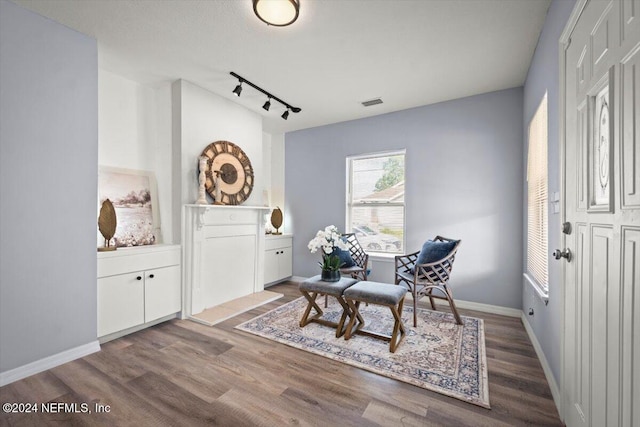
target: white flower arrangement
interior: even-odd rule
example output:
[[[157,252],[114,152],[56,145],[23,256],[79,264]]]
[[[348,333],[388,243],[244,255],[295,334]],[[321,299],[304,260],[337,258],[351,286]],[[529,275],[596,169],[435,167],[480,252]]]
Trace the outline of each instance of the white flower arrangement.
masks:
[[[323,270],[335,271],[339,270],[342,265],[338,256],[333,254],[336,247],[342,250],[348,250],[348,245],[342,238],[341,234],[336,226],[330,225],[323,230],[319,230],[314,238],[309,242],[308,247],[311,253],[316,253],[318,249],[322,249],[322,255],[323,261],[319,264]]]

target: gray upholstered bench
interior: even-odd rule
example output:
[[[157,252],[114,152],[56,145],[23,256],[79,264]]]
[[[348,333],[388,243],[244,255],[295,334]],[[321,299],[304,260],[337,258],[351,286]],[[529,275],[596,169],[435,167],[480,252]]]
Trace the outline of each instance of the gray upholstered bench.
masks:
[[[301,282],[299,286],[299,290],[308,301],[308,305],[300,321],[300,327],[303,327],[312,322],[336,328],[336,337],[341,337],[345,332],[344,324],[347,316],[352,317],[352,312],[343,297],[344,291],[356,283],[357,279],[342,277],[338,282],[328,282],[321,280],[321,276],[317,275]],[[316,299],[319,294],[329,295],[335,297],[342,307],[343,312],[338,323],[333,322],[322,318],[323,312],[321,308],[316,304]],[[312,307],[316,312],[315,316],[309,317]],[[360,316],[359,321],[363,321]]]
[[[402,321],[401,316],[404,300],[407,290],[405,286],[366,281],[361,281],[351,286],[344,291],[344,298],[352,312],[351,320],[347,326],[344,339],[349,340],[353,334],[358,334],[365,335],[391,342],[389,348],[390,352],[395,352],[405,335],[405,328]],[[362,329],[364,326],[364,321],[359,312],[359,307],[361,302],[389,307],[395,320],[392,335],[385,335]],[[359,326],[355,327],[355,321],[356,317],[360,322]]]

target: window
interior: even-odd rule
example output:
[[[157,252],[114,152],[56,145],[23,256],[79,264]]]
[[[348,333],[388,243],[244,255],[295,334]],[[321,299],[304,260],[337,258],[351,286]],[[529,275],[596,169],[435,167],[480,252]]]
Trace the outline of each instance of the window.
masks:
[[[528,133],[528,158],[527,173],[528,197],[527,246],[527,272],[545,294],[548,290],[548,233],[547,229],[548,219],[547,148],[547,139],[548,135],[547,120],[547,96],[546,93],[530,123]]]
[[[394,254],[403,253],[404,245],[404,220],[405,214],[404,195],[405,173],[405,155],[404,151],[400,151],[351,157],[347,158],[347,229],[355,233],[360,243],[367,252],[388,253]]]

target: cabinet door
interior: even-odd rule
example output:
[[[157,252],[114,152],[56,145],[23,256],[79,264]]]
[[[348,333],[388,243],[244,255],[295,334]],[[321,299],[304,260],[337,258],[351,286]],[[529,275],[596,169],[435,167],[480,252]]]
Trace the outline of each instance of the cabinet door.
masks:
[[[144,313],[143,309],[144,305],[144,276],[143,272],[135,272],[126,274],[118,275],[98,279],[97,292],[97,322],[98,336],[100,337],[144,323]]]
[[[279,260],[281,257],[279,248],[274,250],[269,250],[265,251],[264,268],[264,280],[265,284],[273,282],[279,279]]]
[[[180,266],[172,266],[145,271],[144,283],[144,321],[148,322],[172,314],[179,312],[181,309],[181,283]]]
[[[292,276],[292,247],[287,247],[280,249],[280,254],[278,255],[279,259],[279,275],[278,279],[283,279]]]

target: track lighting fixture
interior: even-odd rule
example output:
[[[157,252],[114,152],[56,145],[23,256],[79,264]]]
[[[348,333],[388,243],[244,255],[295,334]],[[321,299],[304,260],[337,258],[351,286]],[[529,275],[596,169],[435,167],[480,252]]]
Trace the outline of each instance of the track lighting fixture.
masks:
[[[242,91],[242,84],[246,84],[260,92],[268,97],[268,99],[262,107],[264,110],[269,111],[271,104],[272,99],[278,102],[283,105],[286,109],[282,115],[281,114],[282,119],[287,120],[290,112],[297,113],[301,111],[301,108],[292,106],[284,101],[261,88],[240,76],[234,72],[229,72],[232,76],[238,79],[239,83],[233,91],[236,96],[239,96]]]
[[[241,94],[242,90],[242,86],[241,86],[243,82],[241,79],[238,85],[237,85],[233,91],[234,94],[239,97]]]

